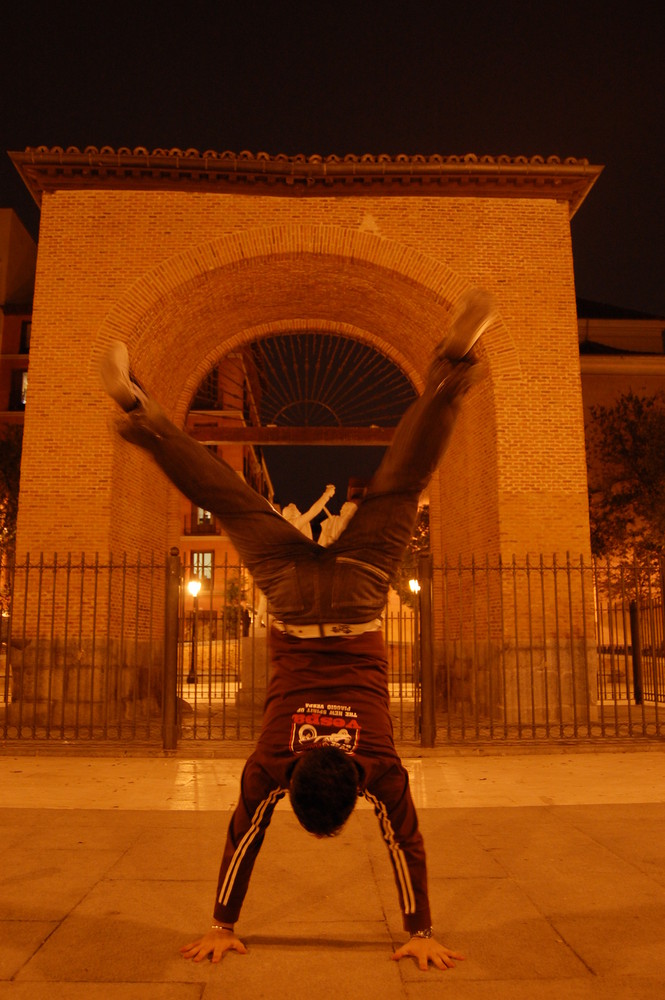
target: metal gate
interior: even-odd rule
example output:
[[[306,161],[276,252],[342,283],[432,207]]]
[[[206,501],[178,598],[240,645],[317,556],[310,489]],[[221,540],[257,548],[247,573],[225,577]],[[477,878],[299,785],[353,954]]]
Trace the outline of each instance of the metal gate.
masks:
[[[665,737],[665,654],[662,578],[659,562],[623,567],[543,558],[505,563],[488,559],[429,567],[428,559],[421,562],[419,593],[392,597],[383,615],[395,736],[399,741],[431,746],[519,741],[661,738]],[[213,566],[194,597],[176,552],[164,559],[27,558],[18,564],[0,562],[1,627],[0,644],[0,733],[6,746],[22,741],[81,744],[106,742],[167,748],[256,739],[268,680],[267,625],[259,596],[242,565]]]
[[[242,564],[225,563],[213,568],[195,595],[188,592],[188,579],[183,579],[179,590],[177,696],[179,737],[184,740],[253,740],[258,735],[269,677],[268,646],[269,620],[262,598]],[[383,625],[389,665],[389,684],[395,732],[398,739],[415,739],[420,727],[419,708],[418,658],[415,653],[416,621],[415,609],[395,595],[385,610]]]

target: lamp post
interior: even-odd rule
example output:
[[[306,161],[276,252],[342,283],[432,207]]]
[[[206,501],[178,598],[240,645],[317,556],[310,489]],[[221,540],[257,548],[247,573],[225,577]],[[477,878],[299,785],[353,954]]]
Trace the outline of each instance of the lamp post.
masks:
[[[418,576],[420,584],[418,594],[419,620],[419,655],[421,694],[421,746],[426,747],[434,747],[436,737],[436,683],[433,650],[432,607],[432,557],[430,552],[421,552],[418,556]]]
[[[196,659],[197,651],[196,645],[197,641],[198,596],[201,588],[201,581],[196,578],[191,578],[187,585],[187,589],[193,600],[194,609],[192,615],[191,650],[190,668],[187,680],[188,684],[196,683],[197,679]]]
[[[420,591],[420,582],[416,579],[409,579],[409,588],[414,597],[413,606],[414,610],[413,627],[413,643],[412,647],[413,651],[412,674],[414,697],[414,709],[416,725],[420,726],[420,706],[419,702],[420,686],[420,632],[419,609],[420,601],[419,597]]]

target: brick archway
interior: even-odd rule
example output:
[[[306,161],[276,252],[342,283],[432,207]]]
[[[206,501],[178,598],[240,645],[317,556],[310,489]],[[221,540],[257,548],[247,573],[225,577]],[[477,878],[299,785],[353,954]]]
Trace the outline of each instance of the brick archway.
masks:
[[[107,315],[97,332],[90,362],[93,368],[110,339],[127,341],[138,376],[150,374],[161,382],[153,387],[176,420],[182,420],[194,389],[212,364],[231,349],[267,334],[316,328],[346,334],[368,342],[394,360],[420,388],[428,351],[445,330],[452,305],[470,283],[436,260],[400,244],[363,232],[323,226],[287,226],[248,230],[188,250],[143,275]],[[489,337],[498,350],[486,354],[494,379],[520,377],[519,357],[505,326],[496,323]],[[185,361],[186,375],[173,380],[172,371],[181,372]]]
[[[393,360],[420,389],[430,350],[448,323],[450,311],[463,289],[475,283],[495,293],[500,316],[481,344],[490,375],[469,395],[445,460],[430,489],[435,561],[548,553],[589,556],[588,507],[570,220],[600,171],[583,162],[463,161],[423,158],[319,160],[203,154],[38,151],[25,157],[24,168],[42,207],[17,542],[18,554],[103,555],[160,555],[179,540],[179,497],[144,455],[113,433],[114,406],[102,393],[97,366],[110,339],[127,341],[137,375],[181,425],[199,380],[222,354],[261,335],[308,329],[344,333],[369,343]],[[148,629],[161,627],[159,610],[150,605],[153,589],[137,588],[133,607],[141,643],[154,644]],[[121,635],[124,604],[108,593],[108,642]],[[520,659],[500,642],[487,653],[518,673]],[[584,630],[571,621],[570,647],[586,643]],[[504,606],[487,608],[489,630]],[[458,597],[473,618],[473,594]]]
[[[111,338],[127,341],[136,375],[162,403],[176,423],[182,426],[195,388],[213,364],[230,351],[261,336],[310,329],[342,333],[370,344],[403,370],[418,389],[422,387],[431,349],[445,332],[452,305],[468,283],[438,261],[371,234],[331,227],[259,228],[190,249],[143,275],[107,315],[97,332],[90,362],[91,381],[99,358]],[[469,398],[461,424],[483,454],[483,468],[474,467],[460,450],[433,485],[432,531],[436,549],[454,551],[472,544],[495,550],[498,540],[496,420],[500,386],[521,381],[519,358],[508,331],[499,321],[493,325],[481,350],[490,372],[485,384]],[[149,490],[150,519],[135,488],[146,472],[122,442],[116,442],[111,505],[120,511],[111,532],[135,533],[140,545],[160,550],[177,541],[177,502],[166,492],[167,521],[155,516],[154,486]],[[475,509],[478,534],[468,539],[469,516]],[[122,499],[133,492],[132,512]],[[448,516],[440,516],[444,505]]]
[[[44,190],[18,528],[18,552],[145,552],[167,548],[173,541],[174,501],[152,467],[108,431],[114,409],[99,390],[98,363],[107,343],[115,337],[127,341],[136,370],[176,422],[182,423],[196,385],[218,356],[259,335],[308,328],[343,332],[370,343],[389,357],[420,387],[432,345],[446,327],[451,307],[465,287],[478,283],[496,294],[501,318],[488,332],[483,348],[491,375],[469,400],[440,474],[432,484],[432,503],[441,513],[440,527],[433,518],[433,534],[445,539],[445,554],[556,552],[588,552],[588,514],[568,201],[541,187],[503,195],[501,187],[444,196],[375,187],[342,195],[313,192],[312,197],[275,197],[243,186],[221,191],[129,189],[121,179],[109,189],[76,184]]]

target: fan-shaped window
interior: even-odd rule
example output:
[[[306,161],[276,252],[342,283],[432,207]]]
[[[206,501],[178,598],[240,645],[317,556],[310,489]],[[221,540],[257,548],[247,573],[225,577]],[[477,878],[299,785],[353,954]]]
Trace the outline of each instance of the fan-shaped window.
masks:
[[[193,410],[212,410],[242,413],[245,420],[250,424],[302,427],[346,427],[395,426],[415,394],[410,381],[391,360],[372,347],[351,338],[334,334],[298,333],[261,338],[223,361],[212,370],[200,386],[192,406]],[[254,413],[248,395],[254,395],[255,407]],[[248,386],[254,386],[255,392],[248,394]]]

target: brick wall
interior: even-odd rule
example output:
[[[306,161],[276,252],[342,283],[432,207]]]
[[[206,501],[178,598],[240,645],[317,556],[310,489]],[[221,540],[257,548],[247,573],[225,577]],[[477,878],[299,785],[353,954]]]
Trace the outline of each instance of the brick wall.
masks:
[[[451,447],[431,491],[435,554],[589,552],[584,441],[568,205],[551,200],[397,196],[292,198],[250,194],[82,190],[44,194],[36,283],[19,524],[19,550],[67,553],[165,551],[179,536],[179,500],[157,470],[113,433],[114,408],[101,391],[97,371],[101,355],[111,338],[127,340],[137,374],[180,425],[195,388],[212,363],[233,347],[260,334],[308,328],[328,329],[358,335],[389,355],[421,387],[429,351],[445,329],[451,305],[467,284],[481,284],[496,295],[501,317],[488,333],[482,348],[491,374],[470,396]]]

